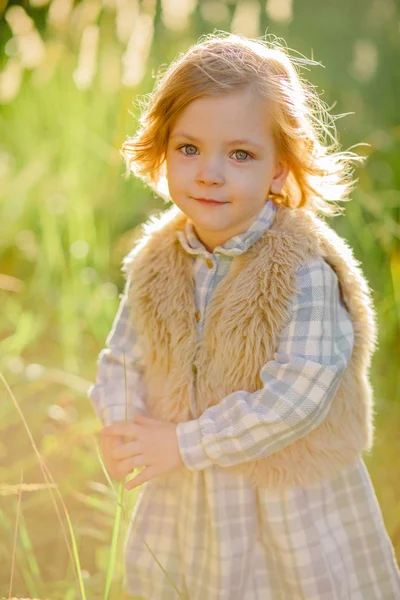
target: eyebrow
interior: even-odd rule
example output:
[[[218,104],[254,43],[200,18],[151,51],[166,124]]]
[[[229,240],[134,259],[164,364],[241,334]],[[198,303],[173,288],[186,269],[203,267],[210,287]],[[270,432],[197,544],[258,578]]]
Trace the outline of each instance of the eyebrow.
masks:
[[[254,146],[262,150],[265,148],[262,145],[251,139],[236,139],[226,143],[229,145],[244,144],[247,145]],[[196,138],[188,134],[184,133],[177,132],[171,136],[171,138],[182,137],[198,143],[201,141]]]

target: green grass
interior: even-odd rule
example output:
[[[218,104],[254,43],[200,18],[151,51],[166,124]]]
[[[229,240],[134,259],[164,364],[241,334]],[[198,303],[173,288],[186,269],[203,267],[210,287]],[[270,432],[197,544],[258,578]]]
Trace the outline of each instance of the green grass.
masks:
[[[15,486],[0,486],[0,490],[18,493],[18,500],[14,531],[8,518],[0,509],[0,523],[2,527],[9,535],[13,534],[13,541],[11,559],[11,572],[9,586],[9,597],[11,598],[18,546],[18,560],[24,563],[21,572],[26,587],[31,595],[37,597],[47,589],[45,582],[41,581],[40,570],[27,526],[21,508],[21,502],[24,491],[28,490],[32,492],[45,488],[50,492],[52,502],[59,524],[59,529],[63,532],[65,544],[68,549],[72,571],[75,578],[75,586],[79,591],[79,596],[70,585],[64,591],[71,600],[76,597],[86,600],[87,596],[87,589],[81,564],[77,540],[70,515],[58,485],[53,477],[47,464],[38,448],[22,411],[5,377],[0,373],[0,378],[23,425],[25,431],[38,462],[46,484],[23,485],[23,470],[21,469],[20,484]],[[117,562],[121,549],[121,540],[127,529],[122,527],[128,508],[125,504],[125,496],[124,481],[119,482],[117,492],[104,465],[98,445],[96,443],[96,453],[108,484],[116,500],[111,540],[104,565],[106,568],[103,599],[107,600],[121,598],[124,593],[122,589],[122,566]],[[143,538],[144,543],[163,572],[172,587],[176,590],[178,598],[183,597],[176,585],[158,560],[156,555]],[[105,506],[94,497],[82,495],[85,504],[93,510],[104,511]],[[126,367],[124,358],[126,405],[126,416],[128,401],[126,379]],[[63,512],[69,535],[67,537],[65,523],[60,512]],[[142,537],[137,529],[137,534]]]
[[[229,30],[235,6],[234,1],[220,23],[210,23],[198,3],[184,32],[175,32],[164,25],[158,8],[154,15],[154,35],[143,80],[134,88],[124,87],[118,74],[126,43],[118,40],[112,3],[103,3],[97,19],[100,43],[95,75],[88,89],[77,89],[74,80],[84,26],[78,11],[58,28],[47,24],[48,6],[35,9],[24,3],[46,47],[47,59],[40,67],[22,70],[21,88],[10,102],[0,105],[0,418],[0,594],[8,594],[11,582],[13,596],[70,600],[120,600],[122,584],[122,545],[139,490],[124,494],[121,483],[115,490],[99,459],[97,440],[99,425],[85,393],[95,378],[97,357],[110,330],[124,282],[120,270],[122,256],[129,250],[136,228],[152,210],[164,208],[164,203],[136,180],[124,181],[124,165],[118,151],[126,136],[134,133],[137,115],[133,99],[152,90],[154,72],[201,35],[218,27]],[[358,173],[360,181],[343,217],[329,221],[354,249],[371,286],[378,316],[379,346],[373,360],[371,374],[377,410],[375,448],[365,460],[400,563],[399,477],[400,369],[400,142],[396,98],[400,89],[400,73],[397,67],[399,9],[386,21],[385,10],[372,20],[369,6],[353,8],[339,0],[327,31],[324,12],[317,12],[315,0],[305,0],[289,25],[269,21],[262,12],[260,30],[284,36],[292,47],[323,62],[326,68],[303,73],[325,92],[323,99],[339,113],[354,111],[354,115],[336,122],[344,150],[360,141],[370,143],[368,162]],[[378,47],[378,69],[371,81],[357,81],[349,71],[356,39],[367,39]],[[0,23],[0,70],[6,68],[12,47],[10,26],[5,18]],[[151,2],[141,4],[143,10],[155,10]],[[340,49],[335,42],[340,31]]]

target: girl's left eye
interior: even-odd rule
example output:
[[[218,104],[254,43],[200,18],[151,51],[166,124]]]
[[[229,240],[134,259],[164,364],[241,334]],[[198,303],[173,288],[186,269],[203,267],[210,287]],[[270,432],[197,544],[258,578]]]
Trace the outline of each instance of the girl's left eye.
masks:
[[[237,150],[233,152],[235,153],[233,154],[238,153],[244,154],[246,155],[251,158],[252,158],[252,156],[249,152],[242,150]],[[242,161],[240,162],[245,162],[243,161]]]
[[[238,149],[233,152],[233,154],[239,153],[243,155],[243,154],[250,158],[254,158],[253,157],[249,152],[242,150]],[[190,144],[185,144],[183,145],[178,147],[178,151],[179,150],[183,148],[196,148],[196,147]],[[188,154],[185,152],[183,153],[187,156],[193,156],[194,154],[195,153],[190,153]],[[243,159],[238,159],[239,162],[246,162],[247,158]]]

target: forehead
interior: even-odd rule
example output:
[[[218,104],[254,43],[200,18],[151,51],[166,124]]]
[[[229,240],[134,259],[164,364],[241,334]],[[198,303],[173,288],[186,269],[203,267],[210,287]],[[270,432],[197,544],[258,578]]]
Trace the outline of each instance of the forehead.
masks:
[[[186,106],[176,119],[171,130],[171,138],[182,135],[200,140],[211,138],[222,138],[228,141],[241,140],[250,138],[261,145],[270,134],[270,120],[267,102],[261,98],[251,90],[247,89],[227,94],[211,95],[195,99]]]

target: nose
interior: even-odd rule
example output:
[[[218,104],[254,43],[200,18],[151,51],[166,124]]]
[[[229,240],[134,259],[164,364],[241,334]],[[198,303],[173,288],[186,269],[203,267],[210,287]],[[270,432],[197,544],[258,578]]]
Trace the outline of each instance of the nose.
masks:
[[[208,161],[199,166],[199,168],[196,179],[197,183],[201,183],[207,185],[222,185],[224,182],[224,176],[220,167],[215,161]]]

